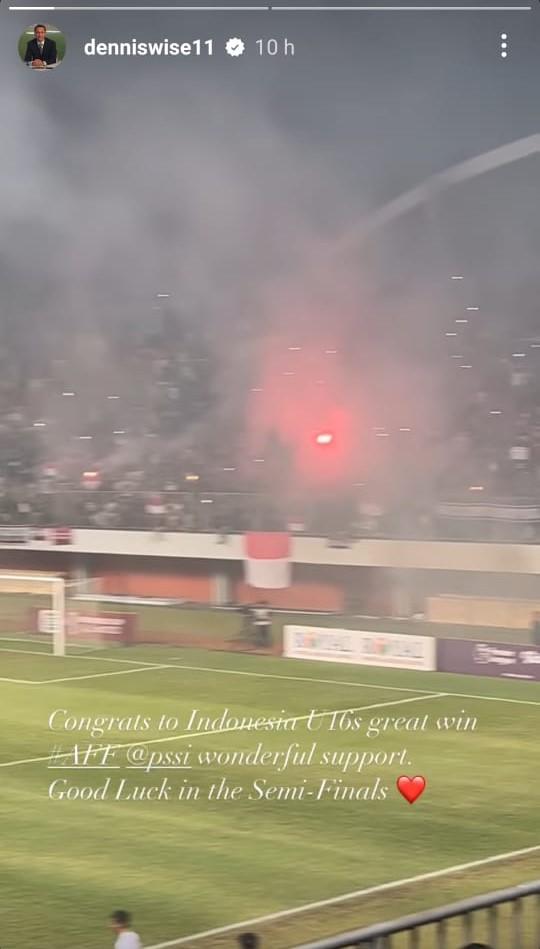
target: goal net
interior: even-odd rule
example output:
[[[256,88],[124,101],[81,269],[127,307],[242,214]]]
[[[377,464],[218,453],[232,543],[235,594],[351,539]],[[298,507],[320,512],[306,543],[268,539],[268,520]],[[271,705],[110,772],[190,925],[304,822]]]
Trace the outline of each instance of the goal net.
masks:
[[[49,652],[57,656],[72,655],[79,651],[114,645],[126,645],[133,640],[133,617],[128,613],[105,609],[100,594],[100,581],[96,578],[70,581],[58,574],[32,572],[28,573],[0,573],[0,642],[27,642],[31,650]]]

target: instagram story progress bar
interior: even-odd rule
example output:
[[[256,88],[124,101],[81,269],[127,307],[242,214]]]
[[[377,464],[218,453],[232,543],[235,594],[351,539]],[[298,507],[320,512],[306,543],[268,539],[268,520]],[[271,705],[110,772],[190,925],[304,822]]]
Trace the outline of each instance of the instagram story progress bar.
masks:
[[[272,12],[303,12],[307,13],[322,12],[343,13],[366,12],[488,12],[530,12],[533,8],[532,4],[523,5],[511,4],[494,4],[490,3],[469,5],[415,4],[390,5],[382,4],[344,5],[300,5],[296,4],[248,5],[101,5],[22,5],[14,4],[9,6],[9,11],[30,12],[152,12]]]

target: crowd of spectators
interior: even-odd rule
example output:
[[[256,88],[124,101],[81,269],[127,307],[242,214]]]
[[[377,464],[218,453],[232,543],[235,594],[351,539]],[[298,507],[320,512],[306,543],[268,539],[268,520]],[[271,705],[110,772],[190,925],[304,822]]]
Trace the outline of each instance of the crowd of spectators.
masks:
[[[80,335],[68,351],[27,355],[23,346],[0,345],[0,525],[51,526],[61,524],[84,527],[226,532],[253,529],[281,529],[325,535],[337,543],[362,536],[406,536],[536,540],[540,527],[540,341],[532,338],[477,354],[477,364],[459,364],[460,376],[447,375],[445,424],[405,450],[402,435],[391,443],[382,474],[361,466],[321,493],[297,483],[292,491],[277,490],[277,477],[270,477],[273,432],[267,458],[250,458],[238,409],[242,404],[242,379],[237,379],[234,397],[224,397],[225,378],[219,352],[201,329],[169,315],[152,334]],[[392,437],[392,430],[378,427],[364,437],[366,457],[370,457],[369,438]],[[399,433],[412,433],[408,425]]]

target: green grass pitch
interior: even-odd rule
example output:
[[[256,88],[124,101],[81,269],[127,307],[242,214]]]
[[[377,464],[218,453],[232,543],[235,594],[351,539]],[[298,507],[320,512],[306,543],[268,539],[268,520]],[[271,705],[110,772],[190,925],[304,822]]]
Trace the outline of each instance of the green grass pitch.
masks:
[[[113,908],[129,908],[147,946],[384,884],[540,844],[538,811],[540,686],[528,683],[338,665],[168,647],[141,646],[55,658],[30,642],[0,641],[0,816],[2,831],[0,874],[2,948],[20,949],[39,944],[40,949],[99,949],[112,943],[106,918]],[[518,858],[259,924],[267,945],[281,947],[539,877],[540,853]],[[185,729],[193,709],[213,719],[227,708],[232,716],[306,716],[310,712],[355,709],[365,723],[372,717],[429,718],[426,731],[389,731],[369,740],[364,731],[328,731],[329,716],[318,717],[326,726],[309,734],[303,718],[294,732],[241,730],[196,736]],[[81,772],[51,769],[48,757],[56,745],[68,751],[74,743],[99,745],[152,742],[144,750],[183,752],[191,745],[193,770],[144,772],[127,769],[126,749],[117,749],[116,769]],[[372,787],[377,777],[388,790],[385,800],[336,801],[331,797],[277,800],[206,800],[205,793],[224,775],[229,784],[252,791],[253,782],[318,789],[323,778],[340,777],[346,787]],[[279,775],[271,765],[199,765],[198,751],[253,751],[260,741],[269,752],[283,751],[294,741],[304,749],[317,742],[316,761],[308,767],[291,765]],[[47,792],[54,779],[96,790],[109,776],[114,793],[122,778],[128,788],[170,784],[171,800],[52,800]],[[75,716],[143,716],[151,720],[149,730],[136,733],[117,727],[102,737],[50,731],[47,719],[56,708]],[[374,765],[361,772],[342,773],[318,762],[320,752],[376,751],[388,754],[406,749],[404,764]],[[400,772],[427,776],[425,795],[411,807],[398,795],[394,783]],[[475,731],[436,731],[435,720],[464,715],[478,719]],[[232,945],[231,933],[197,941],[203,947]],[[156,728],[162,715],[179,718],[179,727],[170,733]],[[174,799],[186,784],[202,789],[199,799]],[[528,946],[537,949],[530,927]]]

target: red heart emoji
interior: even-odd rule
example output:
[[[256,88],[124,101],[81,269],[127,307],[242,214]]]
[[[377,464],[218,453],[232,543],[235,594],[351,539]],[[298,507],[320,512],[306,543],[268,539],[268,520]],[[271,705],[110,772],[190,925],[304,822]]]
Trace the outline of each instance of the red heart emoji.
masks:
[[[404,798],[411,804],[419,798],[425,789],[426,785],[426,779],[422,776],[409,777],[407,776],[400,776],[397,781],[397,788]]]

